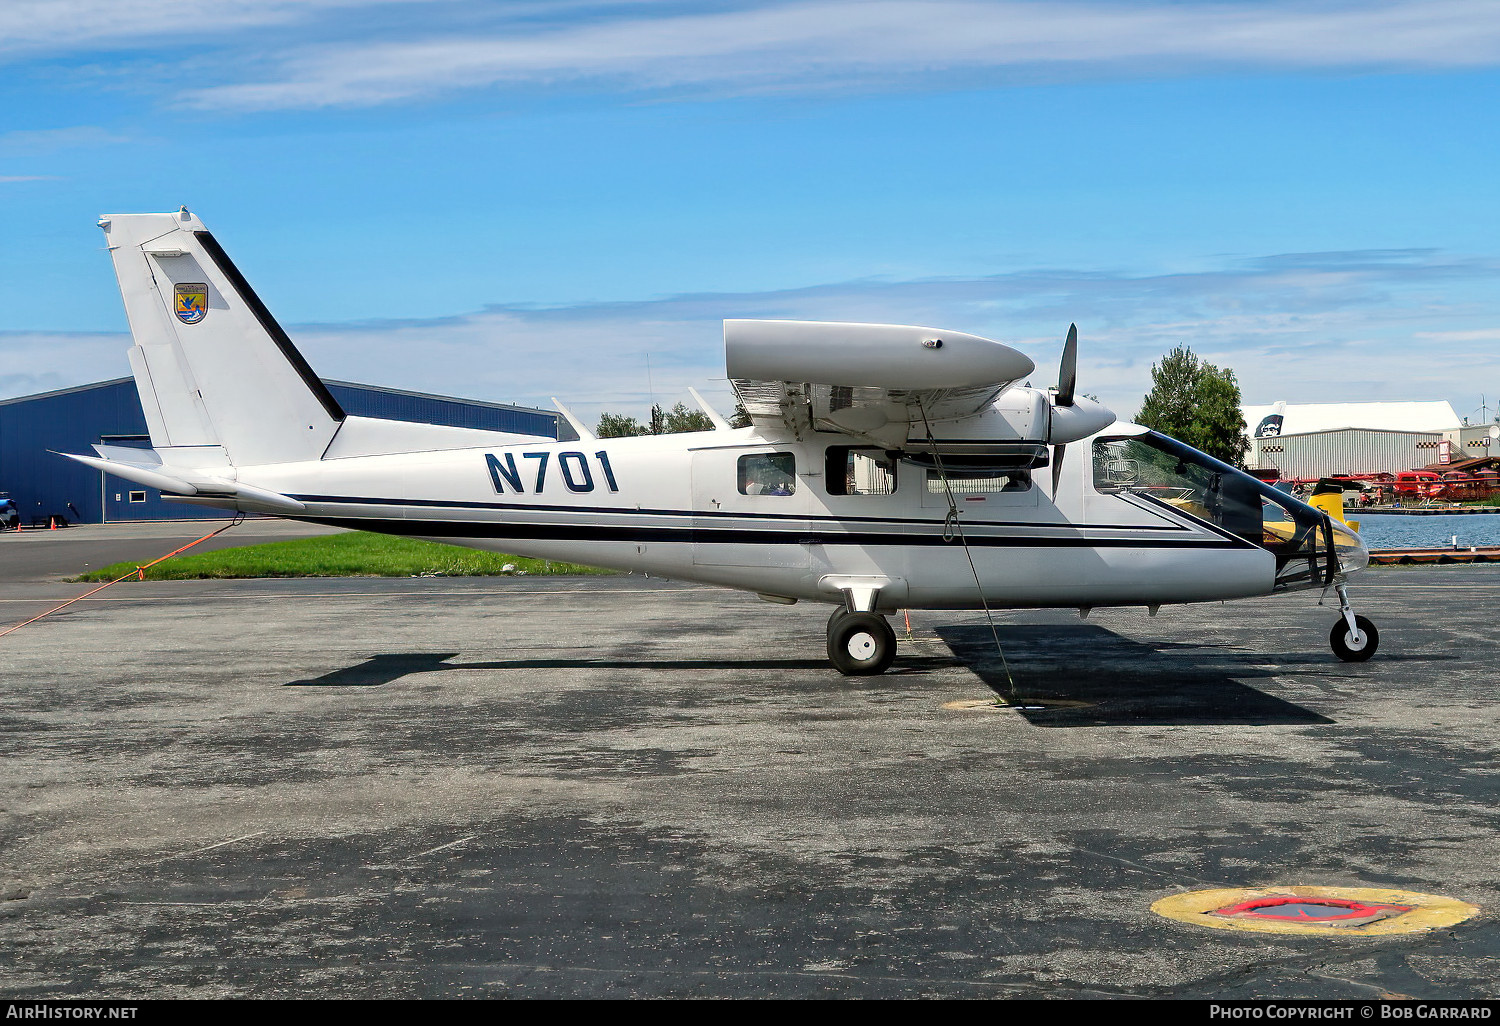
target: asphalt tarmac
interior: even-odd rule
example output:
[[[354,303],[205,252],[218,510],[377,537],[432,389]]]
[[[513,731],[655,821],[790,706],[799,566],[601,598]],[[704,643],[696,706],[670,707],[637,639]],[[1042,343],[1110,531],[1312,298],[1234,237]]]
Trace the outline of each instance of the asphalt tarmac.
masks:
[[[1023,692],[1076,703],[1018,712],[984,702],[1009,686],[982,615],[918,612],[891,674],[844,679],[825,664],[825,607],[768,605],[748,596],[637,577],[125,583],[0,640],[0,992],[7,997],[1172,997],[1500,997],[1497,770],[1500,570],[1458,567],[1370,571],[1353,588],[1357,608],[1382,630],[1381,652],[1368,664],[1339,663],[1326,644],[1335,613],[1307,593],[1224,605],[1143,610],[1007,613],[996,617],[1009,668]],[[1247,934],[1205,929],[1155,916],[1152,902],[1187,889],[1296,885],[1406,888],[1479,904],[1479,916],[1439,932],[1379,938]],[[0,544],[0,625],[79,592],[37,570],[6,574],[12,549]],[[137,538],[149,558],[170,538]]]

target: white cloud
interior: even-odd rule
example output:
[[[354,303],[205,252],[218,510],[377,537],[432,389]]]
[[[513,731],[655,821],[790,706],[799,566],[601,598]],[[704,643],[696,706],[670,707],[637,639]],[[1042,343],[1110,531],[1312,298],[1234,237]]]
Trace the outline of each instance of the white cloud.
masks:
[[[33,130],[17,130],[0,134],[0,156],[10,157],[47,155],[60,150],[76,148],[99,147],[129,142],[129,138],[96,126],[74,126],[61,128]]]
[[[0,332],[0,399],[55,390],[99,380],[129,375],[130,371],[126,353],[130,345],[128,335],[112,333],[25,332]]]
[[[329,8],[368,6],[386,3],[412,3],[420,0],[212,0],[206,3],[201,0],[8,0],[0,6],[0,55],[14,56],[31,53],[80,52],[105,48],[139,46],[155,41],[170,40],[180,44],[222,34],[261,26],[296,23]]]
[[[1500,327],[1460,331],[1416,332],[1414,337],[1425,341],[1462,343],[1467,342],[1500,342]]]
[[[1036,384],[1051,384],[1068,322],[1081,327],[1080,389],[1098,395],[1125,417],[1133,414],[1150,382],[1150,366],[1175,345],[1188,345],[1203,358],[1236,371],[1247,402],[1447,398],[1459,409],[1500,376],[1494,326],[1500,319],[1492,296],[1474,301],[1500,268],[1423,251],[1284,255],[1197,273],[1134,277],[1093,272],[1028,271],[982,278],[853,282],[766,293],[691,295],[650,301],[542,309],[503,307],[433,320],[292,326],[290,332],[316,371],[326,377],[488,400],[547,406],[554,394],[590,422],[605,408],[643,416],[653,396],[666,405],[688,400],[688,385],[729,402],[720,323],[724,318],[754,317],[914,323],[981,334],[1020,348],[1037,362]],[[79,367],[97,376],[127,374],[123,335],[0,335],[0,396],[83,383]]]
[[[885,321],[970,331],[1014,345],[1036,360],[1036,382],[1051,384],[1068,322],[1081,325],[1080,386],[1130,416],[1150,383],[1150,366],[1175,345],[1189,345],[1205,359],[1236,370],[1247,401],[1451,398],[1460,406],[1466,391],[1500,375],[1500,356],[1475,324],[1494,325],[1500,314],[1491,304],[1461,302],[1475,284],[1493,280],[1494,266],[1414,252],[1291,255],[1200,273],[1136,277],[1092,273],[1032,271],[981,278],[898,282],[866,281],[766,293],[682,296],[653,301],[550,309],[496,308],[460,317],[393,324],[307,326],[295,332],[322,373],[344,378],[542,406],[554,394],[589,419],[605,408],[640,413],[649,405],[646,356],[656,399],[668,404],[685,399],[688,385],[727,398],[720,321],[734,317]],[[1441,350],[1421,340],[1436,328],[1451,329]]]
[[[1492,0],[1394,0],[1381,4],[984,2],[973,0],[812,0],[688,13],[643,13],[633,5],[624,16],[539,27],[530,22],[512,22],[501,32],[466,27],[462,33],[412,35],[395,41],[326,43],[281,55],[276,72],[255,81],[206,87],[186,94],[183,102],[203,108],[258,110],[370,105],[458,90],[502,86],[545,88],[591,86],[643,91],[753,91],[769,89],[884,86],[904,76],[932,81],[943,75],[1131,72],[1155,75],[1212,68],[1456,68],[1500,63],[1500,22]]]

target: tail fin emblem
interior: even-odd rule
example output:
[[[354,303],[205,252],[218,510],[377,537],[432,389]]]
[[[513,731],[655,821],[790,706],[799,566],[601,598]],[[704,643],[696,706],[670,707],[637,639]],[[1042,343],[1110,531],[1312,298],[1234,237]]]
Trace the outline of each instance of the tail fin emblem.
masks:
[[[175,312],[178,319],[186,324],[194,324],[203,320],[207,313],[207,283],[180,283],[175,286]]]

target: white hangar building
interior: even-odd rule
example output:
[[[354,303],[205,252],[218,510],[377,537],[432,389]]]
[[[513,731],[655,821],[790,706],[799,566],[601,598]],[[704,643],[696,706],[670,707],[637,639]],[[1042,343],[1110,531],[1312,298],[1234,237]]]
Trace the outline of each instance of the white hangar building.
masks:
[[[1491,454],[1487,424],[1465,425],[1448,401],[1404,401],[1303,404],[1279,403],[1241,407],[1252,442],[1246,465],[1254,469],[1278,469],[1282,477],[1305,479],[1344,474],[1358,475],[1392,473]]]

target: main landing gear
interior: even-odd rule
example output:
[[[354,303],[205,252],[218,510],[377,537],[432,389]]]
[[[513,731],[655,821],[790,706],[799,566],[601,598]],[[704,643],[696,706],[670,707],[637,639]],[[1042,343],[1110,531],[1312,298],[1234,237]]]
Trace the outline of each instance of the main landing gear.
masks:
[[[1355,662],[1368,660],[1378,649],[1379,635],[1373,623],[1368,618],[1355,615],[1349,602],[1346,585],[1336,583],[1335,588],[1340,601],[1341,619],[1334,624],[1330,637],[1330,643],[1333,651],[1341,660]]]
[[[886,671],[894,660],[897,644],[895,633],[884,616],[873,612],[850,612],[842,605],[830,616],[827,629],[829,658],[835,667],[845,676],[863,676],[878,675]]]

